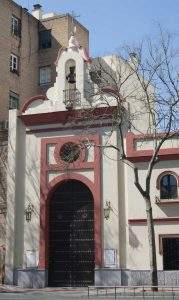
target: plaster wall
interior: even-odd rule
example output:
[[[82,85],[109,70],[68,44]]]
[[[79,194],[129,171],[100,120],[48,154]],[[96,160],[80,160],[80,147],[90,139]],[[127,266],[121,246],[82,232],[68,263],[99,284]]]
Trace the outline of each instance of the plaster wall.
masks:
[[[25,186],[25,199],[23,209],[27,208],[28,204],[32,204],[34,207],[34,211],[31,222],[24,221],[24,233],[23,231],[23,225],[17,233],[17,237],[24,236],[24,245],[23,249],[24,253],[20,252],[23,257],[23,267],[26,267],[26,251],[28,250],[39,251],[39,235],[40,213],[39,207],[40,191],[40,157],[41,139],[58,136],[59,137],[73,136],[73,135],[81,132],[82,131],[75,132],[64,131],[65,132],[56,132],[33,134],[27,134],[25,140],[25,147],[26,151],[25,158],[25,170],[21,173],[21,177],[24,178]],[[104,249],[116,249],[118,254],[119,243],[118,220],[118,187],[116,179],[118,175],[118,171],[116,163],[116,151],[112,151],[110,149],[102,155],[102,185],[104,200],[103,206],[105,205],[105,201],[110,201],[113,209],[112,216],[109,221],[105,221],[104,230]],[[94,172],[89,170],[79,170],[74,172],[76,172],[86,177],[94,183]],[[49,176],[49,180],[53,179],[64,172],[50,172]],[[53,157],[53,147],[51,147],[48,158],[50,162],[54,162]],[[94,157],[92,149],[90,149],[89,158],[91,162]],[[15,255],[18,256],[20,244],[17,243],[17,246],[15,250]],[[111,138],[111,142],[116,140],[116,134],[115,132]],[[19,152],[19,156],[23,155],[24,147]],[[111,160],[107,160],[107,156],[111,156]],[[111,184],[111,176],[114,176],[112,180],[113,184]],[[105,135],[102,142],[105,143]],[[16,197],[17,202],[18,197]],[[21,268],[22,264],[20,264]]]
[[[22,266],[23,247],[24,225],[24,195],[25,161],[25,153],[24,140],[25,134],[24,127],[20,120],[18,120],[17,115],[17,110],[13,110],[9,112],[10,117],[9,126],[8,149],[7,177],[7,215],[6,220],[7,224],[6,237],[6,283],[13,284],[13,273],[14,267]]]
[[[145,203],[142,197],[136,188],[134,184],[134,177],[133,170],[129,167],[125,165],[126,191],[125,195],[127,210],[126,214],[127,242],[128,246],[127,249],[127,268],[132,269],[149,269],[148,235],[147,230],[146,224],[140,223],[132,224],[128,224],[128,220],[146,219]],[[177,218],[179,217],[179,203],[169,203],[161,202],[160,204],[156,203],[156,196],[160,198],[160,193],[156,186],[156,182],[159,175],[164,171],[171,171],[175,172],[179,175],[179,162],[175,160],[176,161],[163,161],[158,163],[154,169],[152,174],[151,183],[151,198],[153,210],[153,215],[154,219]],[[159,252],[159,234],[178,234],[178,222],[174,221],[168,222],[163,221],[159,224],[155,223],[156,244],[157,250],[157,257],[158,269],[161,270],[163,269],[163,256]],[[138,163],[137,165],[139,169],[139,180],[143,187],[145,183],[145,178],[147,170],[147,163]]]
[[[132,131],[138,134],[138,130],[145,133],[149,130],[149,125],[150,123],[149,116],[146,109],[145,102],[146,96],[142,89],[140,84],[134,72],[132,72],[129,66],[129,63],[125,63],[119,56],[115,55],[111,55],[109,56],[105,56],[101,58],[104,63],[104,69],[111,73],[112,78],[116,78],[117,83],[122,83],[120,87],[120,94],[125,101],[126,108],[129,113],[134,116],[132,121],[133,125]],[[151,85],[148,88],[148,94],[152,101],[154,93],[154,89]],[[107,98],[109,101],[110,105],[116,105],[114,98],[108,97]],[[108,65],[108,70],[105,64]]]
[[[39,245],[39,224],[40,211],[39,207],[40,191],[40,138],[33,136],[26,135],[26,159],[25,182],[25,209],[30,204],[34,206],[34,211],[31,222],[25,221],[24,238],[24,268],[26,265],[26,251],[29,250],[38,251]]]
[[[11,120],[9,123],[9,133],[8,140],[9,138],[8,147],[8,159],[7,170],[8,168],[7,177],[7,184],[8,188],[7,193],[7,211],[6,222],[7,226],[6,235],[6,280],[5,278],[6,283],[11,284],[13,283],[13,279],[14,257],[14,246],[15,230],[14,226],[15,218],[15,193],[16,185],[15,187],[16,166],[16,162],[15,157],[17,144],[16,143],[16,137],[17,121],[16,117],[17,111],[16,112],[15,110],[10,112]]]
[[[118,153],[115,149],[109,148],[103,148],[102,151],[102,173],[101,171],[102,183],[103,207],[105,207],[107,201],[110,201],[111,206],[113,210],[110,212],[110,216],[108,220],[104,220],[103,226],[104,226],[103,230],[104,236],[103,235],[104,243],[104,249],[115,249],[117,254],[116,267],[119,267],[120,263],[119,258],[120,258],[119,251],[120,251],[119,244],[119,209],[118,186],[118,180],[119,182],[118,173]],[[117,133],[115,130],[109,138],[110,131],[106,129],[103,134],[102,139],[102,145],[104,146],[106,145],[106,141],[110,144],[117,144]],[[105,267],[105,260],[104,265]]]
[[[24,196],[21,189],[21,194],[17,195],[14,201],[18,202],[20,198],[23,205],[20,212],[23,217],[24,226],[18,227],[18,231],[16,232],[17,240],[22,240],[18,242],[17,241],[14,255],[17,257],[15,265],[17,267],[26,268],[26,251],[31,250],[36,251],[37,255],[39,251],[39,237],[40,215],[39,205],[40,193],[40,156],[41,140],[42,138],[72,136],[82,131],[72,131],[74,132],[65,131],[63,132],[55,132],[31,134],[26,134],[26,138],[23,134],[21,145],[25,144],[19,151],[19,157],[25,156],[25,162],[24,164],[25,168],[18,171],[18,178],[24,178],[25,189]],[[117,252],[116,263],[116,267],[119,267],[120,263],[119,258],[120,258],[119,247],[119,227],[118,204],[118,175],[117,152],[112,149],[106,149],[101,155],[102,166],[101,171],[102,197],[103,200],[101,209],[102,211],[107,201],[110,201],[112,209],[110,219],[103,221],[103,213],[102,216],[102,226],[104,234],[103,247],[105,249],[113,249]],[[24,209],[27,208],[28,204],[32,204],[34,206],[34,210],[31,222],[27,222],[24,217]],[[78,170],[77,173],[81,174],[94,182],[94,175],[93,171],[86,170]],[[107,130],[99,129],[102,139],[102,143],[105,144]],[[50,172],[49,177],[51,181],[53,179],[64,172]],[[117,134],[115,131],[110,138],[111,143],[116,142]],[[53,147],[51,148],[49,157],[49,161],[53,162]],[[89,161],[92,161],[93,157],[94,157],[92,149],[90,149]],[[23,181],[21,186],[23,189]]]
[[[179,212],[178,208],[179,204],[172,203],[168,205],[157,205],[156,203],[155,196],[160,197],[159,191],[156,187],[156,182],[159,175],[164,171],[171,171],[175,172],[179,175],[179,162],[175,160],[171,161],[163,161],[158,163],[155,167],[152,174],[151,181],[151,199],[153,208],[153,212],[154,218],[175,217],[179,216]],[[128,166],[125,166],[126,178],[126,198],[128,202],[128,219],[135,219],[146,218],[145,207],[145,203],[142,197],[137,189],[134,184],[134,178],[133,169]],[[145,187],[145,180],[147,172],[148,163],[137,163],[139,170],[139,179],[142,186]]]
[[[75,171],[75,173],[80,174],[87,178],[92,182],[94,182],[94,172],[90,170],[89,171],[81,170],[79,171]],[[60,175],[64,174],[66,173],[60,172],[56,171],[58,172],[49,172],[48,176],[48,180],[49,182],[53,180],[56,177]]]
[[[15,183],[16,187],[15,200],[16,203],[15,208],[15,244],[14,249],[19,249],[17,250],[19,251],[14,254],[14,261],[15,267],[22,267],[23,265],[24,242],[24,210],[25,206],[24,202],[25,194],[25,177],[24,175],[26,166],[24,165],[26,164],[25,157],[26,153],[25,136],[25,129],[24,125],[18,117],[17,119],[17,138],[16,159],[16,174]]]
[[[134,146],[136,150],[150,150],[155,148],[155,141],[152,139],[146,139],[148,140],[143,139],[142,141],[142,139],[139,141],[134,142]],[[172,137],[172,138],[165,141],[162,146],[161,149],[170,148],[175,148],[179,147],[179,138],[177,135],[176,137]],[[159,140],[160,142],[160,139]]]
[[[127,267],[128,269],[137,270],[148,270],[150,269],[149,260],[149,248],[147,236],[147,226],[145,225],[128,225],[129,235],[129,239],[128,258]],[[178,222],[177,224],[173,223],[173,222],[169,224],[164,222],[163,224],[156,224],[155,227],[156,244],[157,264],[158,270],[163,270],[163,257],[162,253],[159,253],[159,235],[164,234],[178,234]]]

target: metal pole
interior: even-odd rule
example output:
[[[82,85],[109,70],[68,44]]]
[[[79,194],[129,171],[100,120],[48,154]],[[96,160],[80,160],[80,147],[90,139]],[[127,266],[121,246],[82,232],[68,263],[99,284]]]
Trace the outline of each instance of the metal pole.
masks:
[[[90,297],[89,292],[89,285],[88,288],[88,299]]]
[[[115,287],[115,300],[116,300],[116,285]]]
[[[152,289],[153,293],[153,300],[154,298],[154,289]]]
[[[174,300],[174,297],[175,295],[173,291],[173,285],[172,287],[172,296],[173,300]]]

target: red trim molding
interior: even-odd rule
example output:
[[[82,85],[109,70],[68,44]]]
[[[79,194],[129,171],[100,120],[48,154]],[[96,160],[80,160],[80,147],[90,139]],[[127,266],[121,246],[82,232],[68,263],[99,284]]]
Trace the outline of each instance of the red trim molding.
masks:
[[[179,221],[179,217],[172,217],[174,218],[170,217],[172,218],[154,218],[154,223],[156,224],[171,223],[178,223]],[[147,225],[147,219],[128,219],[128,224],[131,225]]]
[[[53,145],[56,149],[54,152],[56,157],[58,151],[63,144],[67,142],[71,142],[80,143],[88,138],[88,140],[96,144],[100,144],[100,139],[99,135],[90,135],[88,136],[71,136],[67,137],[47,138],[41,140],[41,162],[40,185],[40,242],[39,265],[39,269],[48,268],[48,256],[49,234],[48,229],[49,225],[48,216],[48,211],[49,203],[52,197],[54,190],[61,184],[65,181],[73,179],[78,180],[84,183],[90,190],[93,196],[94,200],[94,225],[95,255],[95,263],[97,267],[102,266],[102,252],[101,229],[101,191],[100,168],[100,151],[99,147],[94,147],[94,160],[91,162],[86,161],[84,154],[75,162],[70,164],[65,168],[63,164],[57,160],[53,165],[48,163],[48,146]],[[94,183],[83,175],[78,173],[80,170],[84,171],[85,169],[89,170],[93,170],[94,174]],[[48,175],[50,171],[57,171],[62,173],[49,182],[48,179]]]
[[[46,96],[44,95],[39,95],[32,97],[25,102],[22,106],[20,110],[21,115],[22,113],[26,113],[25,112],[30,105],[34,102],[38,100],[40,100],[44,101],[48,100]]]
[[[176,178],[177,182],[177,186],[179,187],[179,175],[173,171],[167,170],[163,172],[158,176],[156,183],[156,187],[159,191],[160,187],[160,182],[162,177],[169,174],[174,176]]]
[[[161,205],[168,205],[179,204],[179,198],[175,198],[177,199],[168,199],[170,200],[166,199],[168,200],[164,199],[158,199],[160,200],[155,202],[155,203],[160,206]]]
[[[87,128],[96,128],[109,127],[115,125],[112,123],[104,122],[106,123],[98,124],[100,123],[92,124],[87,126],[83,125],[69,126],[67,127],[69,128],[63,127],[65,126],[58,127],[46,128],[34,129],[26,130],[26,134],[30,134],[46,132],[56,132],[63,131],[68,129],[68,131],[75,130],[83,130]]]
[[[148,161],[150,160],[152,155],[153,155],[153,150],[136,150],[136,149],[135,145],[136,141],[149,140],[154,136],[145,134],[136,135],[133,133],[127,133],[126,138],[126,145],[127,159],[128,159],[132,162],[143,162]],[[160,160],[178,160],[179,158],[179,148],[175,147],[177,148],[164,148],[160,149],[158,156]],[[157,136],[159,137],[159,139],[162,134]],[[178,135],[179,135],[179,133],[175,133]]]
[[[84,110],[79,109],[77,110],[62,111],[58,111],[47,113],[32,114],[26,115],[19,115],[19,117],[26,126],[31,126],[55,124],[61,124],[65,125],[67,123],[72,122],[77,124],[82,122],[83,121],[89,121],[91,120],[94,126],[95,119],[97,122],[101,116],[101,121],[109,119],[116,113],[116,106],[112,106],[110,107],[101,107],[92,109]]]
[[[83,144],[84,143],[80,143],[80,139],[78,139],[78,146],[80,151],[79,156],[73,163],[72,166],[73,170],[77,165],[79,169],[80,168],[79,164],[81,165],[82,163],[82,169],[84,168],[83,163],[85,162],[87,150]],[[65,144],[69,142],[69,137],[65,138],[67,139],[63,138],[63,143],[57,144],[55,147],[54,153],[54,157],[56,161],[57,164],[62,166],[63,170],[64,168],[66,163],[62,160],[60,156],[60,152],[62,148]],[[75,145],[76,143],[76,139],[74,142],[71,138],[70,142],[73,142]],[[71,164],[68,163],[68,168]],[[90,164],[89,162],[88,165]],[[83,142],[82,140],[81,142]],[[89,168],[90,170],[90,167]]]
[[[163,243],[162,242],[163,238],[179,238],[179,234],[160,234],[159,237],[159,252],[162,256],[163,252]]]

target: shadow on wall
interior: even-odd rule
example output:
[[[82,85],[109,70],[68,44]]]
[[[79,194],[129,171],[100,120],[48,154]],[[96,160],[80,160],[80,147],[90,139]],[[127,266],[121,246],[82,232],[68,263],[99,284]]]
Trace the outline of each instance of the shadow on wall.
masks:
[[[133,231],[130,225],[129,228],[129,243],[132,248],[138,248],[141,244],[136,235]]]
[[[54,85],[56,78],[56,67],[55,62],[58,56],[58,53],[61,48],[65,46],[55,39],[53,35],[52,34],[51,36],[51,46],[50,46],[46,48],[40,48],[39,51],[39,68],[46,66],[50,66],[51,68],[51,82],[50,82],[46,84],[41,84],[39,79],[39,83],[38,90],[37,94],[41,95],[45,95],[48,89]],[[40,30],[39,32],[45,31],[48,29],[41,24],[40,25]],[[52,33],[53,34],[53,30]]]
[[[34,202],[37,198],[39,200],[39,175],[38,163],[39,155],[37,149],[33,148],[30,154],[33,158],[30,165],[26,166],[26,162],[28,159],[28,154],[25,158],[25,149],[21,149],[19,152],[17,147],[17,153],[14,153],[13,146],[9,141],[9,150],[12,156],[11,160],[12,164],[10,167],[6,166],[6,173],[8,176],[8,209],[6,218],[7,228],[7,237],[8,241],[7,245],[6,270],[6,284],[12,284],[12,279],[11,260],[14,259],[16,264],[19,268],[23,268],[25,263],[24,261],[24,251],[28,249],[23,249],[24,245],[24,238],[32,250],[38,250],[38,238],[36,238],[36,234],[38,237],[37,228],[37,224],[39,224],[39,202],[37,200],[37,205],[34,205]],[[34,211],[32,215],[32,219],[30,224],[26,221],[25,214],[25,209],[30,203],[34,206]],[[20,174],[15,177],[14,167],[13,165],[16,160],[16,174]],[[24,203],[25,191],[26,187],[26,193],[29,193],[26,197],[26,203]],[[29,191],[33,191],[33,197],[30,195]],[[25,229],[30,226],[30,231]],[[25,178],[28,178],[28,182],[25,182]],[[13,221],[15,216],[15,222]],[[13,237],[15,238],[13,243]],[[14,205],[14,200],[15,202],[15,208]],[[16,184],[16,187],[13,185]],[[15,254],[14,249],[16,252]]]

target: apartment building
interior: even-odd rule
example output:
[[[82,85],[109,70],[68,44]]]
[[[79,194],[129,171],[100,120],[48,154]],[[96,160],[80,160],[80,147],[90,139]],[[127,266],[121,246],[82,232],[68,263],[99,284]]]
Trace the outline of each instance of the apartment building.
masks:
[[[0,5],[0,65],[0,125],[0,129],[7,129],[8,110],[19,106],[25,101],[31,97],[38,94],[45,94],[48,88],[53,85],[56,76],[54,63],[57,57],[58,52],[61,47],[67,47],[69,38],[72,30],[76,26],[76,34],[80,43],[83,47],[88,48],[88,40],[89,34],[87,29],[83,26],[70,14],[60,14],[50,13],[44,14],[41,5],[35,4],[31,14],[26,8],[21,7],[11,0],[1,0]]]
[[[76,34],[81,45],[88,49],[89,34],[87,29],[82,25],[70,14],[60,14],[50,13],[44,14],[42,8],[39,4],[35,4],[31,14],[27,9],[20,6],[12,0],[0,0],[0,92],[0,282],[3,282],[3,274],[6,232],[5,228],[6,224],[6,177],[7,141],[8,119],[9,109],[19,108],[28,99],[37,95],[44,95],[49,88],[54,84],[56,76],[55,62],[60,48],[66,48],[72,31],[76,26]]]

